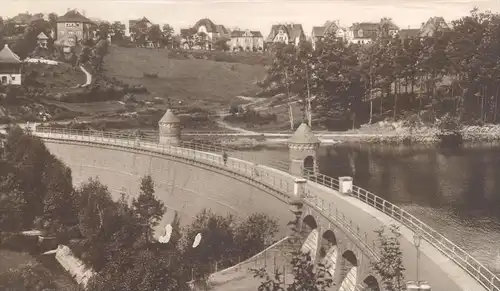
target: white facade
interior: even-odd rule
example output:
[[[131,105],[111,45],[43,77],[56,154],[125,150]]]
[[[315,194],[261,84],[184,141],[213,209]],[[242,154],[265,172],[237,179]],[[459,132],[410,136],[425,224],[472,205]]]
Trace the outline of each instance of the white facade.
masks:
[[[273,40],[273,42],[278,43],[289,43],[288,34],[282,29],[280,29],[276,35]],[[297,40],[296,41],[297,43]]]
[[[18,73],[19,74],[10,74],[0,73],[0,79],[1,85],[21,85],[22,74]]]

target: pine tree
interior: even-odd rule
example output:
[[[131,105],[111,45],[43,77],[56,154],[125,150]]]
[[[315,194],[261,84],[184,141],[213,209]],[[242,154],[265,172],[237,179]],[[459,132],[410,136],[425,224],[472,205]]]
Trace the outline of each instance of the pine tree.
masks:
[[[381,257],[379,261],[372,264],[373,269],[381,276],[385,290],[390,291],[401,291],[405,290],[405,282],[404,273],[405,269],[402,262],[403,254],[400,247],[400,243],[399,239],[401,235],[398,226],[394,225],[390,225],[390,236],[386,236],[384,227],[377,231]]]
[[[148,242],[150,241],[152,234],[153,228],[157,226],[162,218],[166,211],[166,208],[163,202],[155,197],[154,183],[150,175],[147,175],[142,178],[140,189],[140,193],[137,199],[133,199],[132,205],[135,212],[140,222],[144,228],[145,241]]]

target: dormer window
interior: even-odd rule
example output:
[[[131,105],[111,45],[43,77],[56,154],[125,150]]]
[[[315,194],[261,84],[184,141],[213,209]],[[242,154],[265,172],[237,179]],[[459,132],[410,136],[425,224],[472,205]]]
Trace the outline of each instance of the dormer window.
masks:
[[[279,34],[283,34],[284,33],[283,30],[279,30],[278,32]]]

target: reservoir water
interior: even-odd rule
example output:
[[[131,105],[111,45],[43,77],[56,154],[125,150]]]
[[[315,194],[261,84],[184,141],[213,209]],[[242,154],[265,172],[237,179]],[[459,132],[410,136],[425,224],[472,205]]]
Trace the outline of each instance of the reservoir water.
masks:
[[[329,176],[336,177],[348,175],[354,177],[354,183],[401,207],[438,231],[465,250],[496,273],[500,273],[500,145],[487,145],[467,146],[461,149],[442,149],[432,146],[336,145],[320,148],[319,164],[321,173]],[[272,159],[288,161],[288,149],[264,149],[252,154]]]

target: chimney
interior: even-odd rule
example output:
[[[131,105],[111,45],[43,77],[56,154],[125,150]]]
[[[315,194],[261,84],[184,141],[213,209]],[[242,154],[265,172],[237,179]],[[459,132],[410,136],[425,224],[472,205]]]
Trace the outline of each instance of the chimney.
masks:
[[[423,21],[421,24],[421,28],[423,28],[425,24]]]
[[[67,8],[67,12],[71,11],[70,10],[70,8]]]
[[[86,11],[84,9],[82,12],[83,17],[84,16],[86,16]]]
[[[336,23],[339,28],[340,26],[340,22],[337,18]]]
[[[410,25],[408,25],[408,29],[410,29]]]

